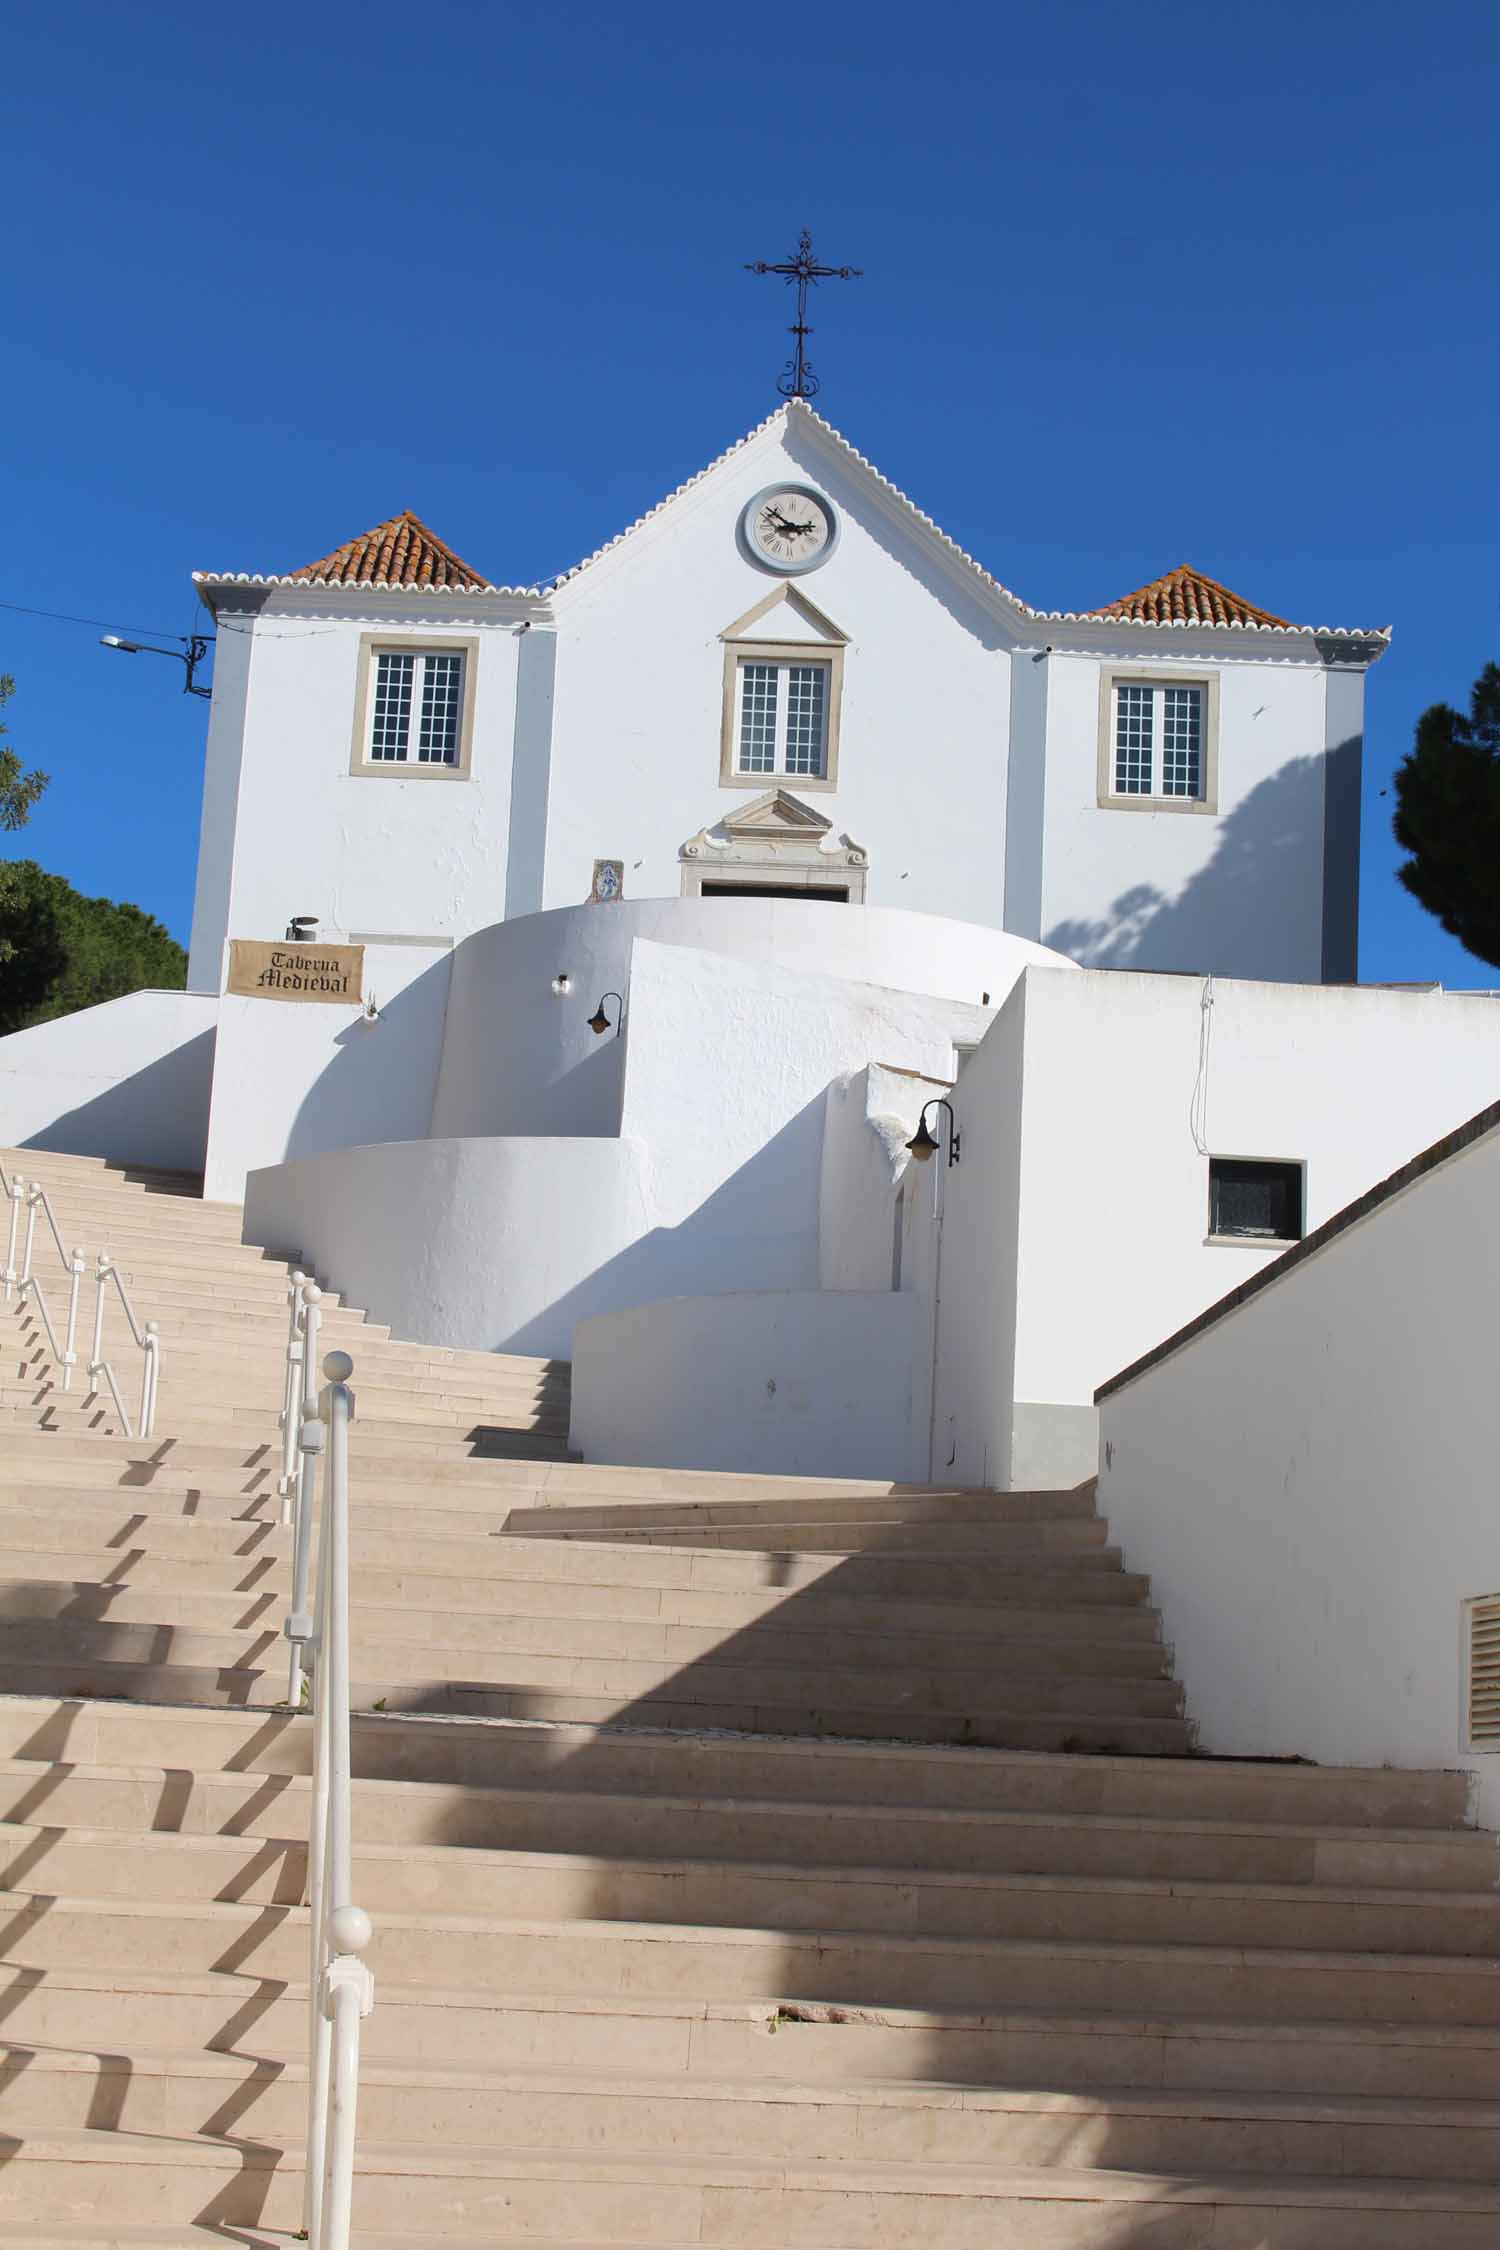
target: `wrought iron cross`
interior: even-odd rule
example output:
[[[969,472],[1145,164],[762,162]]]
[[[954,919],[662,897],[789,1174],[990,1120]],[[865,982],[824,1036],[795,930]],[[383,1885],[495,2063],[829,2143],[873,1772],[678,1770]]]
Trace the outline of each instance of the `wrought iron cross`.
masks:
[[[806,339],[812,332],[806,320],[808,287],[825,278],[862,278],[862,270],[847,265],[838,267],[821,264],[815,260],[809,231],[803,228],[795,257],[779,263],[760,261],[746,264],[745,270],[756,275],[775,274],[797,285],[796,319],[789,331],[795,338],[795,353],[778,379],[777,388],[787,398],[809,398],[821,388],[806,353]]]

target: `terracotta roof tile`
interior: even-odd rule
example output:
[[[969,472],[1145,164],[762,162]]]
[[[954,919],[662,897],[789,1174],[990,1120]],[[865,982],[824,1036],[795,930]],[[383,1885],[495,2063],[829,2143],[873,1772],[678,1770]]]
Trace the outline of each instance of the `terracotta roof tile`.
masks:
[[[343,544],[326,556],[288,575],[290,580],[326,584],[485,588],[489,583],[462,560],[408,509]]]
[[[1186,564],[1115,601],[1088,613],[1095,616],[1116,616],[1147,624],[1177,623],[1285,627],[1289,622],[1251,603]]]

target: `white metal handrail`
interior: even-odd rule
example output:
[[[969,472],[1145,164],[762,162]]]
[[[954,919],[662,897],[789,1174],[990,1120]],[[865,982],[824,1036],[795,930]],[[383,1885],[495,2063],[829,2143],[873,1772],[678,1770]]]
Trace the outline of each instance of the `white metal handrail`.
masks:
[[[310,1936],[309,2104],[303,2222],[312,2250],[349,2250],[361,2023],[374,2004],[374,1979],[361,1958],[373,1935],[369,1916],[353,1899],[350,1701],[348,1434],[355,1403],[347,1384],[354,1362],[343,1352],[332,1352],[321,1365],[327,1379],[314,1416],[305,1416],[297,1436],[304,1463],[323,1460],[316,1615],[292,1611],[286,1630],[311,1672],[313,1687],[314,1763],[308,1873]],[[319,1292],[306,1284],[301,1342],[309,1365]],[[311,1479],[299,1479],[298,1518],[311,1515]]]
[[[6,1261],[2,1273],[5,1300],[35,1306],[52,1356],[61,1370],[61,1389],[70,1391],[79,1356],[77,1348],[80,1299],[87,1261],[81,1248],[67,1249],[49,1196],[42,1183],[0,1171],[8,1213]],[[158,1322],[139,1322],[124,1283],[107,1251],[100,1252],[96,1263],[93,1332],[87,1375],[95,1391],[103,1381],[109,1392],[126,1437],[149,1437],[153,1430],[159,1386],[160,1339]],[[112,1363],[104,1355],[105,1300],[111,1282],[123,1309],[132,1340],[143,1356],[138,1424],[133,1428]],[[69,1282],[67,1309],[59,1331],[35,1270],[39,1213]]]
[[[126,1436],[146,1438],[153,1434],[160,1370],[160,1338],[158,1325],[154,1320],[138,1321],[122,1276],[107,1249],[98,1254],[95,1272],[96,1291],[89,1377],[96,1387],[102,1377],[109,1390]],[[112,1364],[103,1351],[106,1304],[111,1286],[123,1311],[131,1338],[142,1354],[141,1393],[138,1426],[133,1429]]]
[[[73,1370],[78,1363],[77,1340],[79,1301],[86,1261],[82,1249],[67,1250],[46,1188],[36,1181],[29,1182],[18,1175],[6,1181],[6,1195],[9,1206],[7,1255],[4,1270],[4,1291],[7,1302],[14,1295],[21,1306],[31,1304],[38,1314],[53,1359],[61,1370],[61,1388],[71,1390]],[[68,1300],[61,1341],[35,1267],[38,1212],[45,1220],[61,1267],[68,1277]]]

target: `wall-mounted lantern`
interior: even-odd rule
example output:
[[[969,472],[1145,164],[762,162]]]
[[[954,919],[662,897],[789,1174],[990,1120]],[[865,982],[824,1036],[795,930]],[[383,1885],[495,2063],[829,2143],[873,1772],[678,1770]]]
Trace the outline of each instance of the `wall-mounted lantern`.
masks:
[[[905,1145],[912,1157],[920,1163],[927,1163],[942,1145],[934,1135],[927,1124],[929,1112],[935,1109],[946,1111],[948,1122],[948,1160],[950,1168],[960,1162],[960,1136],[951,1104],[944,1098],[935,1098],[924,1105],[916,1133]]]
[[[610,989],[602,996],[594,1013],[588,1020],[590,1029],[598,1036],[605,1034],[611,1027],[611,1020],[607,1012],[607,1002],[613,999],[617,1005],[617,1013],[612,1025],[617,1037],[623,1026],[623,996],[619,993]]]

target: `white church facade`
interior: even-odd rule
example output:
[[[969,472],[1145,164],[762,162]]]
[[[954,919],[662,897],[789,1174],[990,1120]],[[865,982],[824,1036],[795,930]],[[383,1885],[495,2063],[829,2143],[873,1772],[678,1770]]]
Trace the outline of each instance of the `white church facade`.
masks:
[[[218,634],[188,992],[125,1000],[0,1042],[0,1141],[202,1169],[207,1197],[246,1204],[246,1239],[304,1257],[401,1336],[575,1360],[575,1443],[617,1459],[1008,1484],[1076,1482],[1092,1466],[1095,1385],[1489,1098],[1500,1066],[1500,1014],[1471,996],[1360,990],[1355,983],[1362,694],[1387,633],[1289,624],[1185,568],[1092,611],[1041,613],[1005,590],[800,399],[791,402],[582,565],[543,588],[492,583],[406,514],[285,575],[199,574]],[[297,931],[298,958],[358,961],[357,986],[298,999],[237,975],[235,950]],[[962,1161],[911,1166],[905,1145],[932,1100],[949,1101]]]

